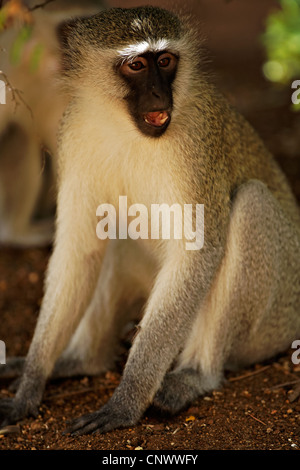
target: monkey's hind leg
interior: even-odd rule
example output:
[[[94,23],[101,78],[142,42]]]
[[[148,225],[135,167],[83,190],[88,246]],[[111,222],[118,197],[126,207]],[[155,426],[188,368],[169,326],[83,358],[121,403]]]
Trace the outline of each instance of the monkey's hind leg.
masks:
[[[223,379],[224,369],[244,366],[267,359],[288,348],[300,333],[300,289],[299,285],[300,271],[300,243],[299,228],[292,225],[284,213],[281,206],[264,184],[254,179],[239,187],[233,202],[225,255],[210,291],[198,315],[188,340],[173,371],[168,373],[154,399],[154,405],[169,413],[175,413],[182,409],[199,396],[218,387]]]

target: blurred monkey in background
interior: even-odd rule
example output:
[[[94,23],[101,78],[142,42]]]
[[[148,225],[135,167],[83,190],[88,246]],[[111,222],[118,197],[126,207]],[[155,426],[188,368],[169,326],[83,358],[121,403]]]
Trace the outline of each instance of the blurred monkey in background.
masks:
[[[23,247],[30,246],[41,246],[50,244],[53,236],[56,199],[56,136],[59,121],[67,104],[67,97],[62,91],[57,76],[59,69],[59,52],[56,27],[62,20],[79,15],[89,15],[104,7],[104,0],[83,2],[64,0],[52,2],[42,8],[33,9],[37,1],[23,2],[29,9],[32,30],[30,36],[20,49],[20,56],[17,61],[12,59],[12,53],[20,37],[20,32],[23,25],[16,21],[0,34],[0,78],[6,85],[6,104],[0,104],[0,244]],[[40,55],[34,71],[32,57],[40,49]],[[4,2],[3,7],[8,6],[8,2]]]

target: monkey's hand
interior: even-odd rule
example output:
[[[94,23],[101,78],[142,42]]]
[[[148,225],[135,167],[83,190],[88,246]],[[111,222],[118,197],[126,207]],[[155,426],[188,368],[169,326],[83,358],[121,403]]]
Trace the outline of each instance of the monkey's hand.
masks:
[[[0,425],[1,427],[13,424],[28,416],[32,416],[37,417],[38,415],[38,406],[35,406],[31,401],[27,401],[23,400],[21,401],[14,398],[7,398],[0,401]]]
[[[74,436],[92,433],[104,433],[118,428],[122,428],[134,425],[136,424],[140,417],[140,413],[134,412],[129,407],[125,407],[113,397],[99,410],[92,413],[86,414],[68,423],[69,424],[68,428],[64,431],[64,434],[71,434]]]
[[[26,417],[31,416],[37,417],[39,412],[39,406],[41,401],[46,380],[41,374],[25,373],[21,378],[17,392],[14,398],[7,398],[0,401],[0,425],[5,426],[9,424],[13,424],[21,420]]]

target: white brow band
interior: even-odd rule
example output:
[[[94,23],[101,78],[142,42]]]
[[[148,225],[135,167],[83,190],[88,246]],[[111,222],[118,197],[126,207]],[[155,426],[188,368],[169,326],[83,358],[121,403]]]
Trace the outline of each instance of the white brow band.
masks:
[[[147,52],[157,52],[165,50],[169,48],[170,44],[168,40],[164,39],[159,39],[155,41],[149,38],[150,39],[131,45],[127,46],[123,49],[118,51],[118,54],[122,57],[124,61],[127,60],[129,61],[132,60],[138,56]]]

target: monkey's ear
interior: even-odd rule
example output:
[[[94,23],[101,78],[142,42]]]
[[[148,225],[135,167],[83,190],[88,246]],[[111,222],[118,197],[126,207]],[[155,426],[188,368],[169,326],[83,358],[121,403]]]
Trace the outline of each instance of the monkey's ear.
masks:
[[[70,44],[73,44],[70,40],[74,33],[74,31],[77,25],[77,21],[76,19],[72,19],[70,20],[64,21],[59,24],[56,29],[57,36],[62,49],[68,48]]]
[[[76,58],[80,53],[78,49],[78,41],[76,41],[76,34],[78,27],[78,19],[73,19],[62,22],[58,25],[56,29],[56,33],[58,38],[62,55],[62,69],[66,72],[71,69],[75,67]]]

